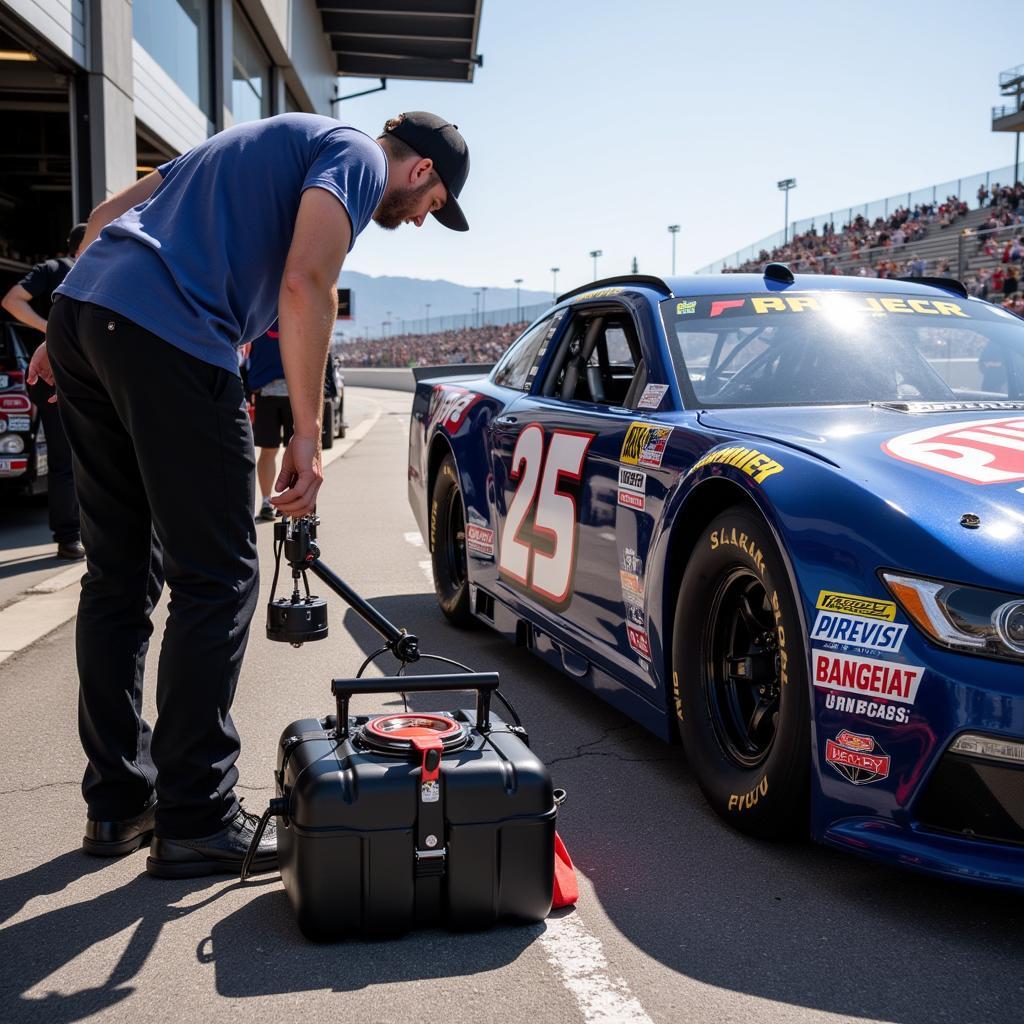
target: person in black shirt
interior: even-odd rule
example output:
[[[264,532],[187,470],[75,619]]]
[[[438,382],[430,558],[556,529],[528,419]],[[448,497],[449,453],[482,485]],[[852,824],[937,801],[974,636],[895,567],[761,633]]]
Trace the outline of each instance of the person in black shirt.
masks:
[[[80,537],[79,509],[74,486],[71,452],[57,406],[49,400],[55,393],[54,388],[41,381],[27,387],[31,398],[38,407],[48,447],[48,495],[49,525],[57,545],[57,557],[69,559],[83,559],[85,554]],[[47,260],[37,264],[21,281],[11,287],[0,304],[14,318],[40,332],[38,345],[44,341],[54,290],[61,284],[73,265],[85,234],[86,224],[77,224],[68,236],[68,256]]]

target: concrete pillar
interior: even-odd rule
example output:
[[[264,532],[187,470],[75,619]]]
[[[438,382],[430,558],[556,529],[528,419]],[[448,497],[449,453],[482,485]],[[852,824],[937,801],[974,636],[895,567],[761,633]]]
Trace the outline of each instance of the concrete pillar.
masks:
[[[131,0],[89,0],[87,7],[89,54],[88,65],[88,99],[90,183],[91,199],[93,205],[136,181],[136,149],[133,101],[132,14]]]
[[[233,56],[233,0],[213,0],[213,50],[214,80],[213,84],[214,104],[214,130],[218,132],[234,124],[231,101]]]

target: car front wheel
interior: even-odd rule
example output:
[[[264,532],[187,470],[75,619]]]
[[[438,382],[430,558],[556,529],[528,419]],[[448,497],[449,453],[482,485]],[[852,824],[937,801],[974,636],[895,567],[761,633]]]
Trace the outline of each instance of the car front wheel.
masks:
[[[744,506],[735,506],[718,515],[703,532],[685,570],[676,605],[673,639],[673,683],[675,708],[688,761],[710,805],[727,822],[745,833],[765,838],[796,838],[808,834],[810,762],[810,704],[800,621],[783,560],[765,522]]]
[[[465,511],[455,461],[449,453],[439,466],[432,490],[430,510],[430,544],[435,591],[438,603],[443,613],[453,625],[463,628],[473,625],[476,621],[471,613],[467,565]]]

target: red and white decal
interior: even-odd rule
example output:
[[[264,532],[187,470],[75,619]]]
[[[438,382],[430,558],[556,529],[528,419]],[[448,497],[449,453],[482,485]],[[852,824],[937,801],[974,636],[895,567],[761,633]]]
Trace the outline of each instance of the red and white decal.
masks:
[[[571,592],[577,534],[577,509],[575,496],[561,489],[563,480],[580,482],[587,450],[596,435],[558,430],[552,432],[545,457],[543,428],[534,422],[523,429],[513,451],[511,477],[519,483],[509,507],[501,535],[499,572],[556,604],[564,602]],[[527,517],[533,510],[532,539],[523,539]],[[549,541],[551,550],[542,550],[536,543],[537,539]]]
[[[844,730],[837,735],[836,740],[826,739],[825,760],[835,768],[842,776],[855,785],[862,785],[872,783],[888,777],[891,763],[890,756],[881,749],[873,737]]]
[[[436,385],[431,398],[430,418],[438,422],[452,432],[457,431],[462,424],[469,410],[482,396],[472,392],[465,388],[446,385]]]
[[[474,524],[468,524],[466,530],[466,549],[474,554],[486,557],[494,557],[494,531]]]
[[[627,622],[626,626],[628,642],[631,648],[642,657],[651,661],[651,649],[648,635],[646,631]]]
[[[645,510],[645,496],[629,491],[620,490],[618,493],[618,504],[641,511]]]
[[[28,466],[28,462],[27,458],[0,458],[0,473],[20,474],[26,471]]]
[[[974,484],[1006,483],[1024,480],[1024,418],[1016,417],[976,420],[920,429],[894,437],[882,445],[883,451],[896,458]]]
[[[865,657],[858,657],[812,648],[813,685],[818,688],[881,698],[906,704],[914,704],[924,668],[891,661]]]
[[[0,411],[7,412],[31,412],[31,403],[29,399],[26,395],[17,394],[17,395],[0,396]]]

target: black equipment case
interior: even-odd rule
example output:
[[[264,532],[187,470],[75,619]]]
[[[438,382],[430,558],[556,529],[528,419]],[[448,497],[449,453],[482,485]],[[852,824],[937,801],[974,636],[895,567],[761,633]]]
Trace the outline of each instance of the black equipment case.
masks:
[[[535,922],[547,917],[552,903],[556,802],[546,766],[527,748],[524,730],[490,715],[490,696],[498,683],[497,673],[334,680],[337,716],[293,722],[281,735],[276,776],[277,798],[270,809],[278,816],[278,852],[281,875],[303,933],[320,940],[354,934],[397,934],[417,925],[441,925],[456,929],[483,928],[504,917]],[[476,689],[477,709],[443,713],[349,716],[349,701],[352,695]]]

